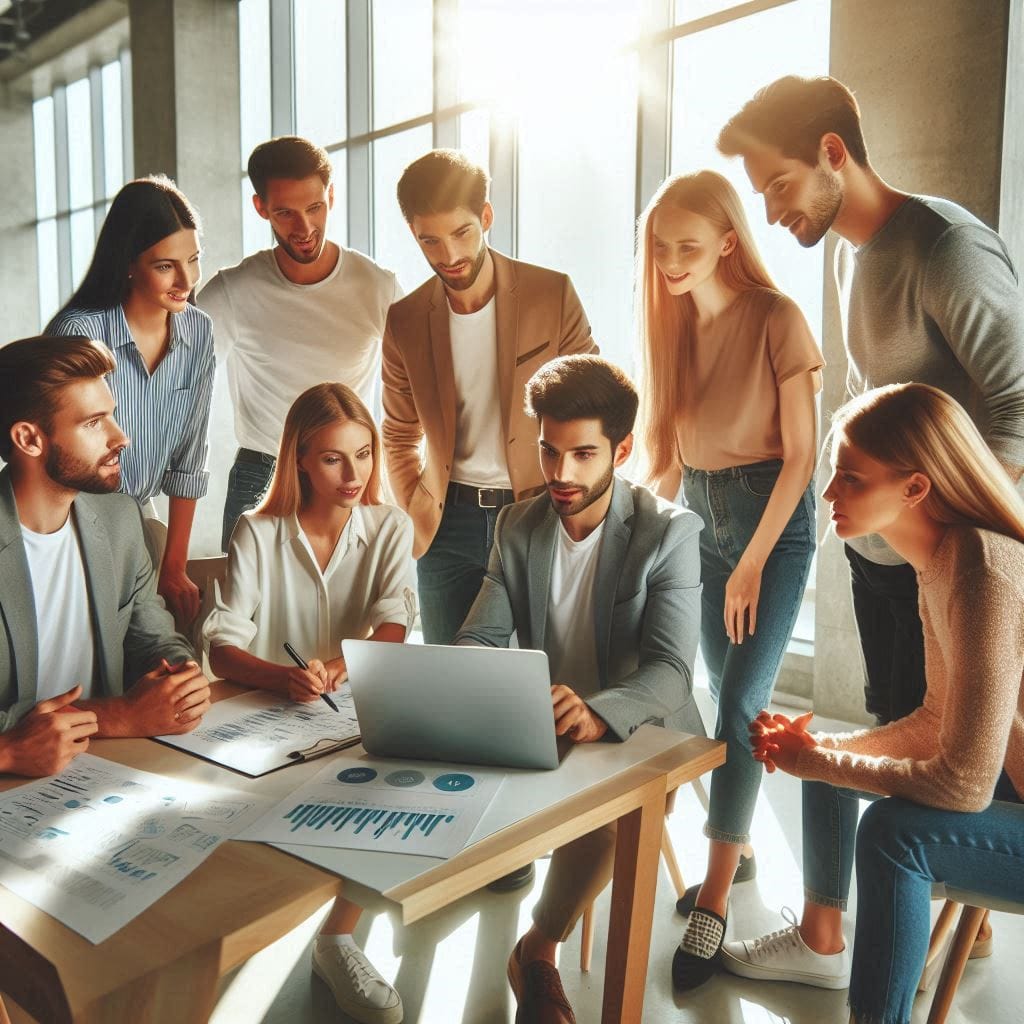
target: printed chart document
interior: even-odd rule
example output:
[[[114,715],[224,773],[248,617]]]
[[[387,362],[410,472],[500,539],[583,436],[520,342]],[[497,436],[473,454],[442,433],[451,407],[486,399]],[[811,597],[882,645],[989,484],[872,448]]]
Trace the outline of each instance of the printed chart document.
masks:
[[[497,792],[505,774],[494,770],[421,761],[380,760],[364,754],[335,756],[324,769],[282,801],[251,826],[234,837],[241,840],[402,853],[448,859],[462,850]]]
[[[267,804],[226,788],[186,783],[124,766],[82,753],[61,774],[0,793],[0,883],[93,943],[101,943],[183,880],[223,841],[264,812]]]
[[[185,734],[157,737],[160,741],[195,755],[255,777],[295,763],[332,753],[358,742],[360,733],[350,690],[347,686],[331,695],[339,710],[335,712],[321,699],[301,704],[265,691],[250,692],[214,703],[196,730]]]

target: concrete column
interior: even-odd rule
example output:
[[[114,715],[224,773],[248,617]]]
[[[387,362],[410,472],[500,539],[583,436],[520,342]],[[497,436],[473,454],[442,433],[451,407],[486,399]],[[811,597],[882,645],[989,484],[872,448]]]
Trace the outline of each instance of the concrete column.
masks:
[[[0,208],[0,279],[3,283],[4,308],[2,345],[12,340],[37,333],[40,328],[39,318],[37,238],[33,223],[36,206],[33,149],[32,97],[4,85],[0,94],[0,165],[3,169],[4,200]]]
[[[1011,5],[1019,11],[1019,0],[836,0],[832,2],[830,73],[854,90],[860,105],[871,162],[886,181],[907,191],[942,196],[962,204],[991,226],[998,227],[1003,155],[1004,101]],[[849,594],[849,576],[841,544],[830,534],[820,550],[816,584],[814,683],[814,706],[823,715],[855,721],[864,720],[862,663]],[[845,362],[832,269],[832,244],[825,257],[824,353],[828,364],[823,402],[824,420],[845,398]]]
[[[172,176],[203,218],[203,274],[208,280],[219,268],[237,263],[242,253],[241,229],[238,0],[129,0],[132,60],[134,170],[136,177],[159,172]],[[215,554],[220,550],[221,521],[227,477],[235,452],[232,411],[223,367],[218,368],[210,430],[210,489],[198,506],[190,552],[193,557]]]

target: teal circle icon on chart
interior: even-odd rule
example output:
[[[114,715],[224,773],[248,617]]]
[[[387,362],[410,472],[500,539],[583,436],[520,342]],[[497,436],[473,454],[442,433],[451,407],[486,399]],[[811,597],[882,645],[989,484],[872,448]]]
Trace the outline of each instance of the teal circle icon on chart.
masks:
[[[405,769],[396,771],[385,777],[385,782],[392,786],[400,788],[407,788],[417,786],[425,781],[425,775],[420,771],[409,769]]]
[[[344,770],[337,775],[337,780],[344,783],[355,784],[366,783],[372,781],[378,774],[376,770],[366,767],[357,767]]]
[[[436,789],[445,792],[460,792],[470,789],[475,783],[475,779],[470,775],[462,773],[448,773],[440,776],[434,780],[433,784]]]

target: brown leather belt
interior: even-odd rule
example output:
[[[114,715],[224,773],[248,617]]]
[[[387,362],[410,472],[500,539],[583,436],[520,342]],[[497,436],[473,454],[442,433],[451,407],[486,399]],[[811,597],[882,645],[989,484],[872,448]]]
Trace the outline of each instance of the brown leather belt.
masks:
[[[494,488],[478,488],[459,483],[453,481],[449,483],[446,494],[446,505],[469,505],[486,509],[499,509],[506,505],[516,502],[514,491],[508,489]]]

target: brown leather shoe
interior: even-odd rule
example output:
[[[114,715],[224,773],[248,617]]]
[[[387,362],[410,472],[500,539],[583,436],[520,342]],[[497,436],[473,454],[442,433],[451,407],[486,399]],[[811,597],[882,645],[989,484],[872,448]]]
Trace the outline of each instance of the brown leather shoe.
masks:
[[[576,1024],[576,1019],[562,987],[558,971],[552,964],[540,960],[523,964],[520,959],[522,939],[519,940],[509,960],[507,970],[509,982],[518,1003],[515,1024]]]

